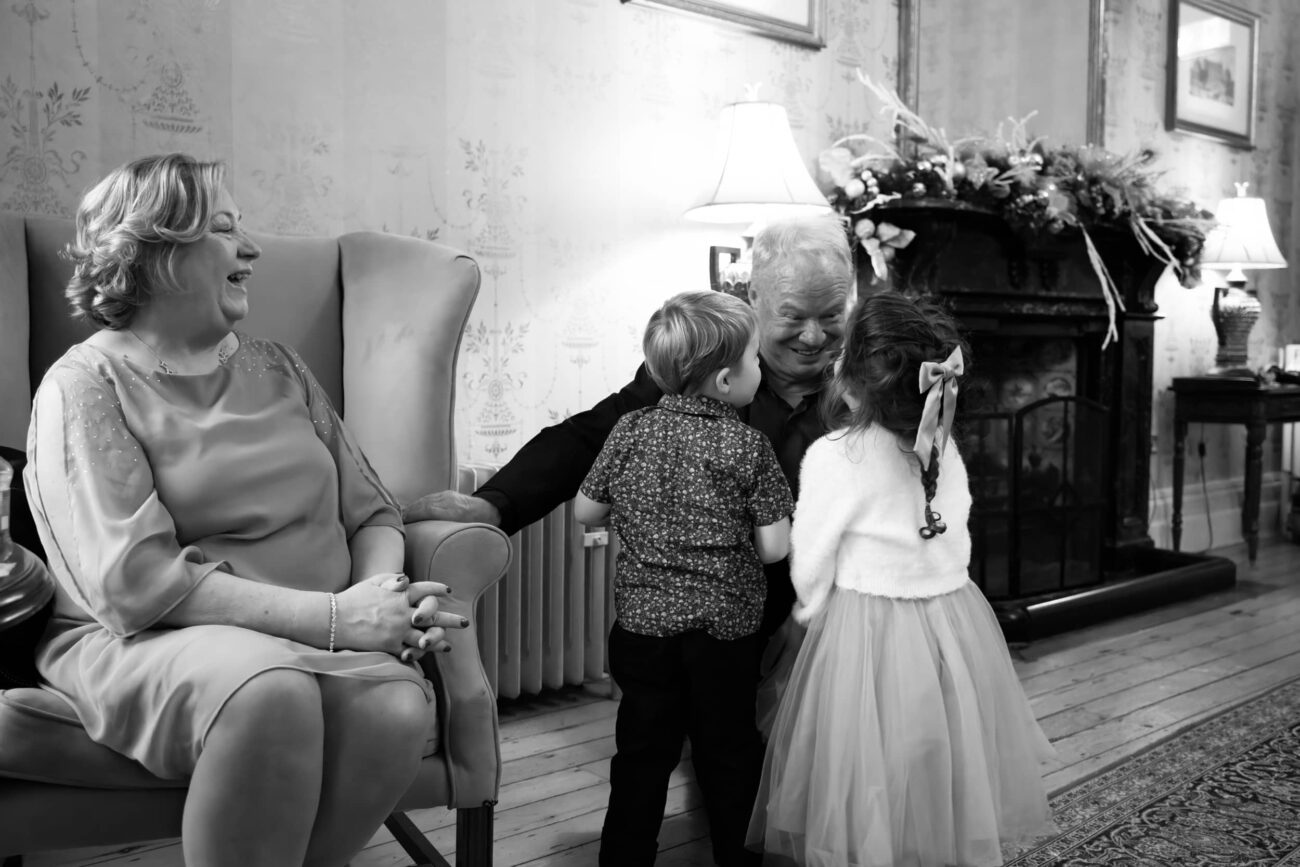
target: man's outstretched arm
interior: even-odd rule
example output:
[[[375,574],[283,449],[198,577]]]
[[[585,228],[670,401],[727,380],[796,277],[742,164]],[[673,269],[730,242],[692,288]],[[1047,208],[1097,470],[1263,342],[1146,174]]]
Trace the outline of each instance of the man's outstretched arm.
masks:
[[[588,409],[542,430],[524,445],[516,455],[470,497],[451,491],[434,492],[421,498],[403,509],[406,522],[427,519],[437,519],[491,523],[511,534],[546,515],[557,506],[574,496],[617,420],[626,412],[656,404],[663,394],[641,364],[633,381]]]

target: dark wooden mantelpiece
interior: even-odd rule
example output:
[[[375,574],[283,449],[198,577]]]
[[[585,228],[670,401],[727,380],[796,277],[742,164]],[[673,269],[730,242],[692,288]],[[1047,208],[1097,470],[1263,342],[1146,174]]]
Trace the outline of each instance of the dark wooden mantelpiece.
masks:
[[[1155,288],[1165,263],[1147,255],[1130,233],[1112,230],[1091,232],[1091,237],[1123,299],[1125,309],[1114,311],[1117,339],[1101,349],[1110,320],[1107,304],[1080,231],[1070,229],[1058,235],[1018,233],[994,212],[949,203],[910,202],[875,209],[870,217],[917,233],[910,245],[895,254],[890,279],[896,288],[940,296],[987,353],[1003,338],[1071,338],[1080,347],[1076,394],[1102,403],[1109,411],[1109,497],[1102,557],[1107,583],[1121,584],[1129,579],[1144,607],[1180,595],[1162,575],[1196,574],[1185,583],[1198,592],[1235,581],[1235,568],[1226,573],[1214,557],[1215,574],[1207,578],[1207,564],[1184,554],[1171,560],[1153,545],[1148,525],[1154,332],[1157,315]],[[1055,613],[1075,625],[1084,609],[1096,620],[1104,609],[1135,610],[1102,599],[1108,591],[1104,586],[1077,595],[1088,598],[1072,614]],[[880,287],[870,285],[870,265],[859,268],[860,290],[866,294]],[[981,365],[978,351],[971,368]],[[1050,600],[1059,610],[1061,599]]]
[[[1165,263],[1146,255],[1129,233],[1093,231],[1092,238],[1124,300],[1125,310],[1115,312],[1118,337],[1103,352],[1101,345],[1109,322],[1107,306],[1081,234],[1075,230],[1056,235],[1019,234],[995,213],[943,203],[931,206],[924,204],[878,208],[874,218],[917,232],[911,244],[898,252],[894,262],[895,286],[940,295],[973,335],[1089,336],[1084,346],[1096,345],[1092,360],[1081,369],[1080,392],[1110,408],[1114,489],[1109,544],[1119,550],[1132,545],[1151,545],[1148,522],[1149,463],[1153,390],[1153,334],[1156,318],[1155,287]]]

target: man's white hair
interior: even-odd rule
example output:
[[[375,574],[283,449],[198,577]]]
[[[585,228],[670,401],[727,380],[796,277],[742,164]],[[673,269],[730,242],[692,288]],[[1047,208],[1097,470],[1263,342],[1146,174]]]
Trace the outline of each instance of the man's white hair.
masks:
[[[834,213],[822,215],[794,217],[775,220],[763,226],[754,237],[752,256],[751,288],[761,294],[778,284],[810,270],[826,273],[841,273],[851,290],[853,283],[853,264],[847,229],[841,219]]]

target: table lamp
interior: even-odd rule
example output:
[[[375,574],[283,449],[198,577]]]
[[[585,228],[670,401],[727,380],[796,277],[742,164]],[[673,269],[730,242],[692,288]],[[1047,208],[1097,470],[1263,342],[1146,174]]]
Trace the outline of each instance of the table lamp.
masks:
[[[1277,245],[1269,223],[1263,198],[1246,196],[1247,183],[1238,183],[1236,196],[1222,200],[1215,213],[1216,226],[1207,235],[1200,260],[1201,268],[1227,271],[1225,287],[1215,287],[1211,315],[1218,339],[1215,366],[1207,376],[1228,379],[1256,380],[1255,374],[1247,365],[1247,343],[1250,332],[1260,313],[1260,304],[1254,288],[1247,288],[1245,270],[1283,268],[1288,266]]]
[[[709,247],[710,284],[714,289],[745,296],[748,282],[748,244],[762,222],[776,217],[828,211],[831,207],[804,165],[797,149],[784,106],[751,98],[723,107],[715,163],[704,192],[683,216],[697,222],[746,224],[745,247]]]

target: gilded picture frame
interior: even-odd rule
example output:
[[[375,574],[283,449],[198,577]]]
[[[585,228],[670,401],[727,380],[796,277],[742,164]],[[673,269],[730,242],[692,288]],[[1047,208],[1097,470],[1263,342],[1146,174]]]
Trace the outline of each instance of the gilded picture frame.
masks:
[[[816,50],[825,47],[823,21],[825,0],[619,0],[625,4],[663,8],[715,18],[737,27],[773,38]]]
[[[1170,0],[1166,94],[1166,129],[1213,138],[1239,148],[1254,148],[1257,91],[1259,15],[1217,0]]]
[[[1083,6],[1088,25],[1076,35],[1082,42],[1075,53],[1085,57],[1086,68],[1066,71],[1084,76],[1086,96],[1081,124],[1085,142],[1104,146],[1105,130],[1106,81],[1105,69],[1107,52],[1106,28],[1107,0],[1075,0]],[[925,115],[926,107],[920,104],[922,56],[928,49],[923,36],[922,13],[932,15],[944,5],[931,0],[898,0],[898,95],[908,107]],[[905,137],[900,137],[894,145],[902,153],[909,153],[914,144]],[[951,0],[951,3],[983,9],[986,5],[970,0]],[[988,3],[991,15],[997,4]]]

